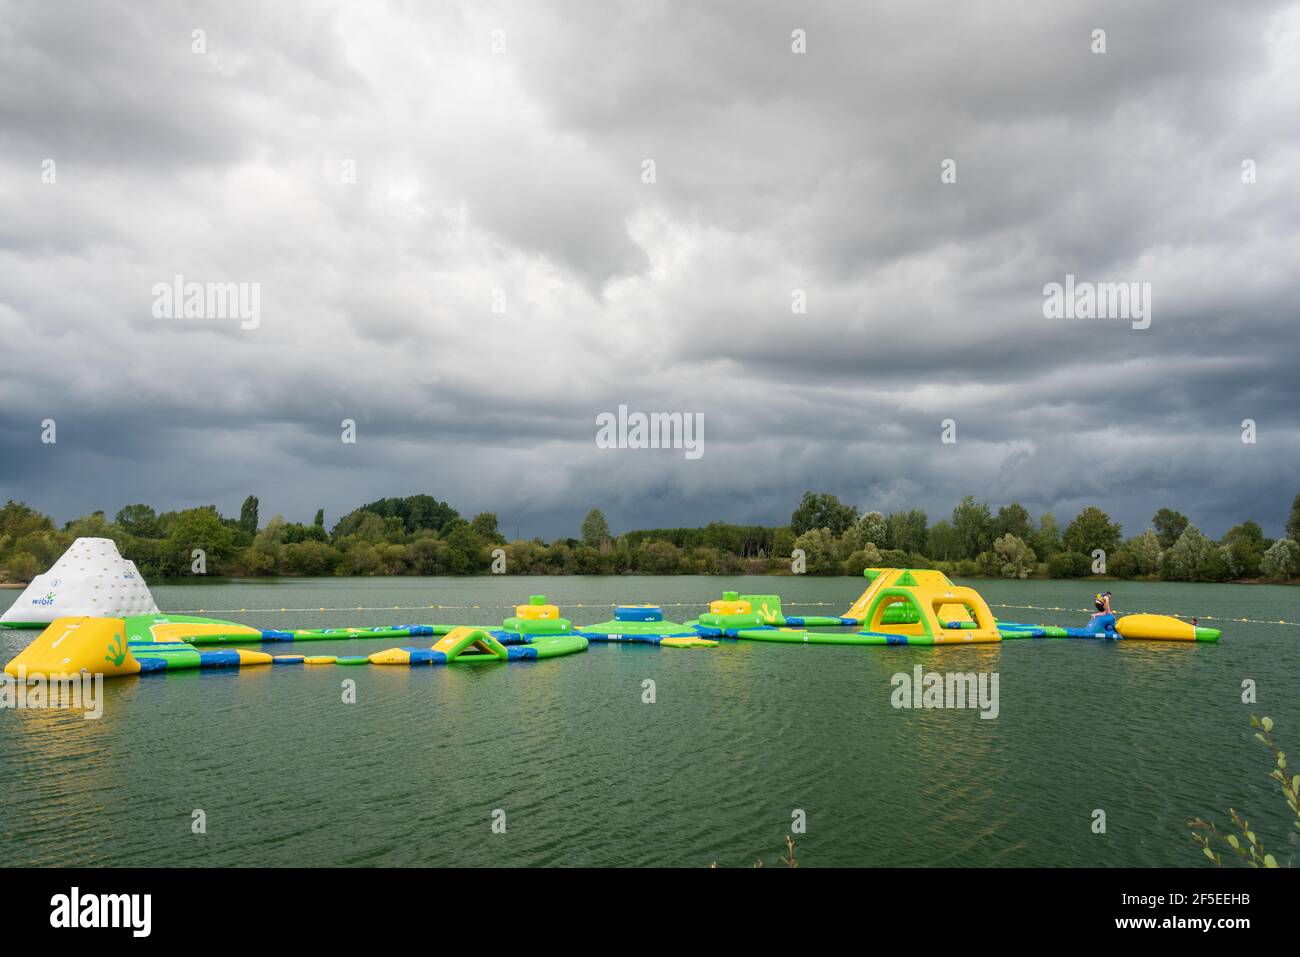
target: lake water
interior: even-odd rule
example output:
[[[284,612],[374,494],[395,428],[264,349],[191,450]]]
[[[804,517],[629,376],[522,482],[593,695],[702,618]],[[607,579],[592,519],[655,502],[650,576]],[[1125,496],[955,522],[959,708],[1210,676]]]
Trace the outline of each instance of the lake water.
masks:
[[[586,654],[533,663],[451,667],[283,667],[180,673],[108,681],[101,721],[66,712],[0,710],[0,859],[7,865],[746,865],[776,862],[796,808],[807,814],[807,833],[795,837],[802,865],[1194,866],[1204,863],[1183,822],[1199,814],[1225,822],[1229,805],[1242,809],[1278,859],[1296,861],[1300,845],[1263,746],[1252,740],[1250,712],[1272,715],[1282,747],[1300,755],[1300,626],[1214,621],[1225,632],[1221,643],[1042,641],[945,648],[863,648],[727,642],[709,651],[594,643]],[[660,602],[671,620],[693,618],[724,589],[780,593],[793,614],[840,614],[862,590],[863,578],[512,578],[259,580],[155,586],[159,606],[270,627],[430,622],[497,623],[531,593],[547,593],[577,625],[607,620],[612,602]],[[1114,583],[1116,609],[1271,621],[1300,619],[1300,589],[1268,586]],[[998,672],[1001,714],[986,721],[975,711],[895,710],[890,676],[919,664],[932,670]],[[977,582],[1002,619],[1076,625],[1087,613],[1012,610],[998,604],[1085,609],[1094,589],[1088,582]],[[384,640],[303,645],[323,654],[373,652],[399,643]],[[0,631],[0,661],[12,658],[35,633]],[[291,610],[431,605],[479,608],[328,612]],[[1246,678],[1258,683],[1258,705],[1240,701]],[[356,680],[357,704],[342,703],[341,681]],[[193,811],[206,812],[207,834],[192,834]],[[1106,834],[1091,831],[1095,808],[1106,812]],[[655,681],[656,704],[642,704],[644,680]],[[505,834],[490,830],[495,809],[505,811]]]

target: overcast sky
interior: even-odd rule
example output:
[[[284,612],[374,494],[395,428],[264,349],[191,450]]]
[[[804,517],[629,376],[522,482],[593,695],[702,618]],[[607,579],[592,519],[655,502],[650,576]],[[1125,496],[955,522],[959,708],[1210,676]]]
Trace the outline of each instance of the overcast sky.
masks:
[[[1252,517],[1277,536],[1299,484],[1300,4],[1280,2],[640,3],[0,3],[0,497],[24,500],[60,520],[141,500],[166,510],[214,502],[229,514],[254,492],[263,512],[306,521],[380,497],[428,491],[468,514],[492,509],[508,535],[572,535],[589,507],[603,507],[615,531],[713,520],[783,524],[805,488],[829,491],[864,509],[924,508],[937,521],[963,494],[1069,517],[1098,503],[1136,534],[1159,506],[1175,506],[1212,534]],[[704,413],[704,453],[596,448],[596,417],[623,404],[635,411]],[[1044,284],[1077,281],[1151,283],[1151,321],[1044,318]],[[260,325],[244,330],[238,318],[158,319],[154,285],[185,281],[260,283]],[[343,418],[357,422],[356,444],[340,441]],[[956,420],[956,443],[941,443],[942,420]],[[791,311],[795,289],[806,290],[807,313]],[[41,442],[44,419],[56,421],[56,443]],[[944,160],[956,161],[956,183],[940,181]],[[1243,443],[1243,419],[1256,421],[1257,442]]]

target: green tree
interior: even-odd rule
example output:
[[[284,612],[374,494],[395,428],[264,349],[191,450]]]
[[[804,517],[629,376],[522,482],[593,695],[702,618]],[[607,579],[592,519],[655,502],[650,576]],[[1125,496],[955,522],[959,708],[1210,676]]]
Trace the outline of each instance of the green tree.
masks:
[[[347,561],[352,574],[364,576],[377,574],[381,567],[381,558],[376,545],[368,542],[358,542],[348,549],[346,553]]]
[[[283,556],[283,569],[289,573],[307,576],[321,576],[332,575],[339,562],[340,556],[337,550],[324,542],[312,540],[285,545]]]
[[[314,520],[314,526],[323,529],[324,527],[324,508],[317,510]]]
[[[212,506],[184,510],[177,513],[168,532],[162,551],[165,573],[171,575],[191,573],[194,549],[202,550],[206,557],[207,573],[211,574],[218,570],[221,561],[230,556],[233,548],[233,531],[223,523],[220,516]]]
[[[1265,538],[1261,526],[1253,520],[1248,520],[1240,524],[1232,527],[1221,539],[1221,544],[1229,544],[1238,541],[1261,547],[1265,544]]]
[[[505,539],[499,532],[497,515],[493,512],[479,512],[471,521],[471,527],[482,542],[496,544],[504,543]]]
[[[941,519],[930,528],[928,533],[927,552],[930,558],[941,561],[951,561],[958,557],[960,548],[955,532],[951,524],[945,519]]]
[[[1022,544],[1030,541],[1034,533],[1034,529],[1030,513],[1018,501],[1000,508],[993,522],[992,532],[995,538],[1007,535],[1011,535],[1021,540]]]
[[[1101,549],[1109,555],[1118,548],[1121,538],[1121,525],[1111,522],[1107,514],[1095,506],[1090,506],[1083,509],[1067,527],[1063,536],[1063,542],[1066,550],[1091,556],[1094,550]]]
[[[67,523],[64,530],[74,539],[83,537],[112,538],[120,545],[121,534],[119,530],[110,527],[102,510],[97,510],[86,516],[82,516]]]
[[[842,564],[841,572],[845,575],[852,576],[860,576],[865,568],[884,567],[884,559],[881,552],[874,543],[869,543],[864,547],[853,551]]]
[[[598,508],[593,508],[587,513],[581,525],[580,532],[582,542],[589,547],[600,548],[606,545],[611,537],[609,526],[603,512]]]
[[[1285,534],[1287,538],[1293,541],[1300,541],[1300,495],[1297,495],[1293,501],[1287,522],[1285,526]]]
[[[794,546],[795,536],[792,530],[787,526],[781,526],[774,531],[771,548],[771,556],[783,564],[789,561]]]
[[[957,558],[972,559],[990,548],[992,541],[992,525],[993,521],[988,503],[976,502],[973,496],[967,494],[953,510],[951,523],[958,550]]]
[[[336,528],[336,538],[353,538],[371,544],[382,542],[385,537],[386,527],[385,520],[376,513],[365,512],[360,514],[349,535],[339,537],[337,529],[342,526],[342,522]]]
[[[1220,542],[1222,556],[1228,569],[1230,578],[1252,578],[1259,575],[1261,563],[1267,544],[1260,525],[1250,519],[1228,530]]]
[[[297,544],[305,541],[328,542],[328,534],[323,527],[314,524],[306,525],[299,523],[289,523],[284,526],[283,541],[287,544]]]
[[[1293,574],[1300,569],[1300,544],[1290,539],[1279,539],[1268,548],[1261,561],[1261,572],[1266,578],[1290,580]]]
[[[1148,528],[1141,534],[1123,543],[1110,558],[1108,562],[1108,571],[1119,577],[1128,579],[1154,575],[1159,572],[1162,553],[1156,533],[1153,529]]]
[[[1077,552],[1063,551],[1055,554],[1048,559],[1047,563],[1049,576],[1054,579],[1064,579],[1081,578],[1089,576],[1091,572],[1091,560],[1089,556]]]
[[[924,510],[914,509],[907,512],[896,512],[887,517],[888,547],[910,553],[921,553],[925,552],[928,527],[928,518]]]
[[[1211,542],[1210,547],[1197,568],[1195,578],[1200,581],[1215,582],[1222,582],[1233,576],[1228,562],[1229,550],[1223,546],[1216,546]]]
[[[258,512],[260,500],[255,496],[249,494],[241,505],[240,516],[237,526],[250,535],[256,535],[259,525]]]
[[[143,538],[159,538],[163,535],[155,509],[145,504],[133,504],[125,506],[117,512],[114,522],[130,535]]]
[[[470,524],[460,521],[453,526],[446,536],[448,570],[451,574],[466,575],[481,573],[485,568],[482,542]]]
[[[1061,532],[1058,522],[1053,513],[1047,512],[1040,519],[1037,531],[1033,534],[1031,542],[1037,554],[1041,559],[1046,560],[1062,550]]]
[[[41,572],[41,563],[31,554],[24,552],[15,552],[7,557],[4,562],[4,578],[9,581],[20,583],[28,583]]]
[[[4,507],[0,509],[0,536],[8,536],[13,542],[27,535],[55,530],[54,523],[47,517],[37,512],[24,503],[9,500]]]
[[[879,548],[885,547],[888,539],[888,530],[885,518],[879,511],[869,511],[862,516],[856,527],[856,542],[859,548],[865,548],[872,543]]]
[[[676,574],[680,569],[682,559],[681,550],[671,542],[652,540],[641,544],[637,550],[635,560],[637,569],[645,574],[664,575]]]
[[[857,522],[858,514],[856,507],[842,503],[834,494],[808,491],[804,495],[800,503],[792,515],[790,525],[792,531],[797,537],[812,529],[825,528],[829,529],[832,535],[837,537]]]
[[[836,559],[836,542],[829,529],[822,527],[807,530],[794,541],[793,549],[802,549],[805,554],[806,574],[813,575],[839,574],[842,564]]]
[[[447,503],[425,494],[420,494],[401,498],[385,498],[363,505],[344,516],[334,528],[333,535],[337,538],[352,534],[365,520],[366,514],[374,514],[382,519],[397,518],[405,532],[411,534],[424,529],[431,529],[441,534],[445,534],[453,522],[460,520],[459,513]]]
[[[1172,547],[1163,554],[1161,569],[1161,577],[1166,580],[1183,581],[1191,581],[1196,579],[1201,566],[1216,546],[1195,525],[1189,524]]]
[[[1165,550],[1170,549],[1177,541],[1189,524],[1189,519],[1179,512],[1168,508],[1162,508],[1153,516],[1152,523],[1156,533],[1160,547]]]
[[[1033,571],[1036,560],[1036,556],[1032,549],[1021,539],[1011,534],[1005,534],[994,541],[992,554],[995,558],[996,573],[1003,577],[1025,579]]]

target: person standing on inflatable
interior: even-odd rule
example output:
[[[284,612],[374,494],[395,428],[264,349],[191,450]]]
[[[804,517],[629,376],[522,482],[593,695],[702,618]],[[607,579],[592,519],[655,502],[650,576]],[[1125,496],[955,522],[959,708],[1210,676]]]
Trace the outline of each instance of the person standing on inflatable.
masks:
[[[1111,592],[1109,591],[1095,595],[1094,602],[1097,611],[1092,614],[1090,621],[1090,628],[1096,637],[1117,638],[1121,637],[1116,629],[1116,618],[1111,607]]]
[[[1095,595],[1094,604],[1097,610],[1091,617],[1096,618],[1104,615],[1113,616],[1113,613],[1110,602],[1112,593],[1109,591]]]

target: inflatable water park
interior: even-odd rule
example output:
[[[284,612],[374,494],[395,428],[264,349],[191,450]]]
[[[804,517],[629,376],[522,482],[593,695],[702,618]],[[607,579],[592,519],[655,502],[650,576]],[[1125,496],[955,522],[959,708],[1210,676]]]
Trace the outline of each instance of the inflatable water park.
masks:
[[[0,618],[0,627],[41,631],[4,669],[15,678],[86,673],[115,677],[200,668],[244,668],[260,666],[396,666],[494,664],[535,661],[585,652],[592,642],[633,642],[673,649],[715,649],[727,641],[844,645],[938,646],[1029,639],[1139,640],[1216,642],[1221,631],[1165,615],[1100,613],[1078,628],[997,620],[981,595],[973,588],[956,585],[941,572],[927,569],[865,568],[866,588],[841,616],[796,616],[783,614],[780,596],[726,592],[695,619],[679,623],[667,620],[662,607],[648,604],[616,605],[610,621],[577,627],[542,595],[532,595],[499,624],[413,624],[307,629],[262,629],[229,621],[162,612],[132,561],[124,559],[110,539],[79,538],[46,574],[37,576]],[[407,643],[376,652],[342,655],[275,650],[320,641],[385,639]]]

